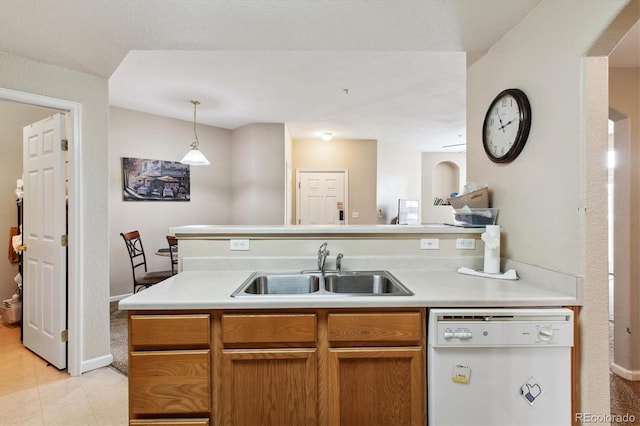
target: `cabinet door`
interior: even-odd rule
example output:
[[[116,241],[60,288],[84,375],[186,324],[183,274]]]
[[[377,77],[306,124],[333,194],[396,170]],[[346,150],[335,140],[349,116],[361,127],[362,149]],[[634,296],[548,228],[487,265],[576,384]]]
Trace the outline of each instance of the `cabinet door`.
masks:
[[[426,380],[423,352],[421,348],[367,348],[329,349],[329,375],[328,388],[329,410],[329,424],[345,426],[350,425],[384,426],[393,425],[424,425],[426,420],[425,384]]]
[[[134,352],[130,353],[129,384],[129,396],[130,416],[157,414],[209,414],[211,405],[210,372],[210,350],[193,350],[191,351],[170,351]]]
[[[317,358],[316,349],[280,349],[268,350],[223,350],[223,388],[222,393],[223,425],[250,425],[272,426],[293,425],[317,425]]]

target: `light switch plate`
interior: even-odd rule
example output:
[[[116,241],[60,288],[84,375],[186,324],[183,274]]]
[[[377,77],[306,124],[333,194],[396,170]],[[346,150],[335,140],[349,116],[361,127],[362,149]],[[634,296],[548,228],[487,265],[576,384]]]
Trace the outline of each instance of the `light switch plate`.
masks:
[[[425,250],[439,250],[439,239],[420,239],[420,249]]]

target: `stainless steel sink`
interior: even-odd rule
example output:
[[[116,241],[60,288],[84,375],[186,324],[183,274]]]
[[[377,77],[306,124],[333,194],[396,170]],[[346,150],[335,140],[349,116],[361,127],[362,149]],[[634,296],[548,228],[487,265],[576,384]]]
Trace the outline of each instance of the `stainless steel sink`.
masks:
[[[320,287],[320,277],[316,275],[296,273],[253,273],[231,296],[248,295],[281,295],[308,294],[319,291]]]
[[[253,272],[241,286],[232,293],[231,297],[248,296],[288,295],[339,296],[373,296],[377,295],[390,296],[408,296],[414,294],[388,271],[348,271],[346,272],[328,272],[324,274],[317,272]]]
[[[329,292],[343,294],[349,294],[388,295],[414,295],[403,284],[387,271],[357,271],[355,272],[346,272],[338,274],[327,274],[325,277],[325,289]]]

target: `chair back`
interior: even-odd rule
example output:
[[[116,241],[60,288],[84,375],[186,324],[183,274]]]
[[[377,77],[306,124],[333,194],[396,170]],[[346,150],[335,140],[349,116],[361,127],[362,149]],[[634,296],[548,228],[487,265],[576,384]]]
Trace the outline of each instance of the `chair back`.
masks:
[[[120,234],[123,238],[125,242],[130,259],[133,277],[134,289],[138,284],[136,273],[136,269],[143,266],[145,274],[147,271],[146,257],[139,231],[135,230],[130,232]]]
[[[168,243],[171,263],[171,271],[172,275],[177,274],[178,270],[178,241],[176,237],[171,235],[167,235],[166,238]]]

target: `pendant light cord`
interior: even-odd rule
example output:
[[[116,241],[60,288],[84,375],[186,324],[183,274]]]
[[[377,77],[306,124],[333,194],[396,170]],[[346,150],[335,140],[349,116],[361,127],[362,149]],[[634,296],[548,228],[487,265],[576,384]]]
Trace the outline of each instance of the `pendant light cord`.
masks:
[[[196,100],[192,100],[191,102],[193,103],[194,107],[194,121],[193,119],[194,125],[194,133],[195,139],[193,143],[191,144],[192,148],[197,149],[199,145],[198,136],[197,137],[196,126],[196,111],[197,105],[201,103],[200,102]]]

